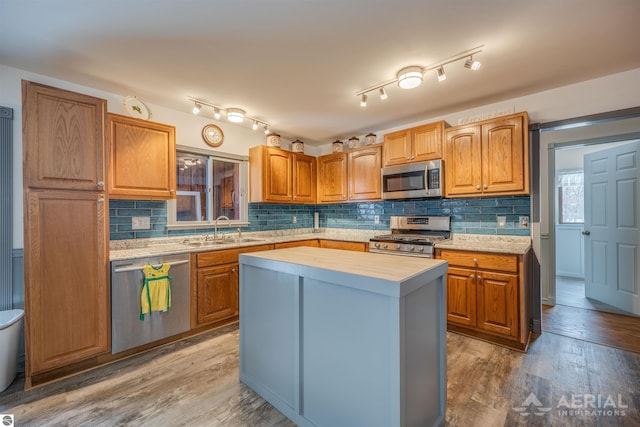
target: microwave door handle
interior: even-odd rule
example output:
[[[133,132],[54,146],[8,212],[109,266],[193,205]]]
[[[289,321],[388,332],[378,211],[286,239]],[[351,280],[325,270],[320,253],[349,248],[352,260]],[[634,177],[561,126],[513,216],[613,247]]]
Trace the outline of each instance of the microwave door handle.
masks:
[[[429,195],[430,191],[428,183],[429,175],[429,169],[427,164],[425,167],[424,179],[424,183],[425,191],[426,195]]]

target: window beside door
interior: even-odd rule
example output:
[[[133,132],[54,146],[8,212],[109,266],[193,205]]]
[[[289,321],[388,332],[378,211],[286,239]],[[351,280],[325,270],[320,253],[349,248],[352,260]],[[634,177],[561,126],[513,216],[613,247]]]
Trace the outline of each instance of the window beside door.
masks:
[[[571,171],[569,172],[558,172],[557,177],[558,209],[558,224],[584,224],[584,175],[583,171]]]

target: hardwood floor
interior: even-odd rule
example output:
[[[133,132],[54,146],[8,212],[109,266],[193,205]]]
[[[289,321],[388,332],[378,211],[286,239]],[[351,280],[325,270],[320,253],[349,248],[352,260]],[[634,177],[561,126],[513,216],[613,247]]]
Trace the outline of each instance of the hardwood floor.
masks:
[[[234,325],[160,348],[27,392],[22,391],[24,377],[20,378],[6,391],[0,395],[0,414],[14,414],[17,426],[67,425],[72,426],[170,426],[293,426],[291,422],[238,380],[238,328]],[[448,379],[447,426],[479,426],[640,426],[640,354],[620,350],[550,333],[544,333],[534,339],[527,355],[453,333],[448,333]],[[584,395],[612,396],[616,405],[620,402],[629,408],[616,408],[618,416],[599,413],[571,415],[562,402],[584,402]],[[537,401],[518,412],[532,392],[542,405],[536,409]]]

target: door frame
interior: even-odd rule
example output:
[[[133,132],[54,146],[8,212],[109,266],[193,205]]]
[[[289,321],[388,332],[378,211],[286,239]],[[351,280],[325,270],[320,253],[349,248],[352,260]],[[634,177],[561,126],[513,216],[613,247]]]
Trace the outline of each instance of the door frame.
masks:
[[[618,135],[551,144],[547,146],[547,202],[548,233],[540,233],[541,195],[539,190],[540,176],[533,177],[532,194],[532,222],[537,223],[539,244],[539,264],[539,271],[532,271],[533,276],[538,276],[539,280],[533,280],[531,292],[532,296],[531,310],[534,331],[541,327],[541,304],[550,305],[555,305],[556,291],[556,266],[555,262],[556,252],[556,244],[555,227],[551,226],[551,222],[555,216],[557,202],[554,196],[555,192],[555,149],[578,145],[592,145],[640,138],[640,132],[637,133]],[[540,133],[550,131],[554,131],[581,126],[588,126],[601,123],[640,117],[640,106],[624,109],[544,123],[537,123],[530,125],[531,141],[533,141],[532,154],[533,165],[539,172],[540,160]],[[542,291],[546,283],[547,290],[546,297]]]

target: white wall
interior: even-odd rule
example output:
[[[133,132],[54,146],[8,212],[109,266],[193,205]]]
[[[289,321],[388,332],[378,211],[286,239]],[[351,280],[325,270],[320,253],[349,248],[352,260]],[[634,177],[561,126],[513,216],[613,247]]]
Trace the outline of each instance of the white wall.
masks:
[[[630,71],[495,103],[446,115],[427,118],[419,122],[409,123],[400,127],[375,131],[380,142],[384,134],[392,131],[438,120],[444,120],[453,125],[457,124],[459,119],[503,110],[528,111],[531,122],[545,122],[636,106],[640,103],[640,68]],[[26,79],[107,99],[109,112],[123,114],[122,97],[135,94],[112,94],[72,83],[0,65],[0,104],[15,109],[14,126],[14,223],[13,247],[18,248],[23,246],[22,201],[22,182],[21,149],[22,145],[21,128],[21,79]],[[188,112],[177,111],[149,104],[152,114],[152,120],[176,126],[178,144],[207,148],[200,136],[201,129],[205,124],[214,120],[196,116]],[[264,144],[264,135],[247,128],[223,122],[218,122],[225,133],[225,142],[219,151],[246,155],[250,146]],[[546,160],[546,147],[541,147],[541,176],[545,181],[541,188],[546,188],[547,165]],[[305,147],[305,151],[314,156],[331,152],[330,144],[320,147]],[[534,250],[539,253],[539,224],[532,224]]]

